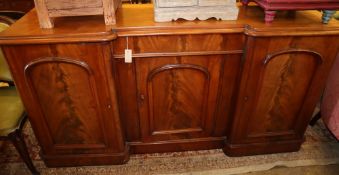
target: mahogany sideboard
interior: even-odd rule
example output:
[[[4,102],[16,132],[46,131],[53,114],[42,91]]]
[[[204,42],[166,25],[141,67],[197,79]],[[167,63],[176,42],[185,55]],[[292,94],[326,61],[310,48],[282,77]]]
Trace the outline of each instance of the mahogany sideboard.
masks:
[[[0,34],[0,43],[27,111],[33,129],[42,149],[40,154],[48,167],[65,166],[120,164],[127,162],[130,154],[223,148],[226,155],[237,156],[295,151],[299,149],[304,140],[304,134],[317,102],[321,95],[327,76],[338,53],[339,43],[339,24],[334,20],[326,25],[319,23],[320,12],[314,11],[296,12],[294,16],[283,13],[278,13],[279,18],[271,25],[265,24],[263,20],[264,14],[259,7],[240,8],[239,20],[233,21],[188,21],[180,20],[175,22],[157,23],[153,21],[153,10],[151,5],[143,5],[139,7],[125,6],[117,11],[117,25],[105,26],[100,16],[56,18],[54,29],[40,29],[35,9]],[[133,51],[132,63],[125,62],[124,53],[127,48]]]
[[[34,0],[0,0],[0,11],[13,11],[25,13],[29,11],[33,8],[34,8]]]

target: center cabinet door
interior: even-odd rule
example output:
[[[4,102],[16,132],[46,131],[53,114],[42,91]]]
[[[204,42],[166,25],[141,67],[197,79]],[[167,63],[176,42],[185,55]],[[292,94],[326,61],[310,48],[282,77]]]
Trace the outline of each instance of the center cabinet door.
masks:
[[[214,116],[217,100],[217,96],[219,84],[220,73],[223,55],[211,55],[209,56],[191,56],[136,58],[137,85],[138,91],[138,103],[139,107],[142,139],[145,142],[167,140],[186,139],[202,137],[207,137],[212,134],[215,119]]]

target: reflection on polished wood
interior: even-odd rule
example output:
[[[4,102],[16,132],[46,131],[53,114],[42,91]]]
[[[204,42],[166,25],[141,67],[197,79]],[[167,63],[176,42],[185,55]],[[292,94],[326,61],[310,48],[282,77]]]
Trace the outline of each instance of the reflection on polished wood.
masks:
[[[294,151],[298,151],[303,141],[303,136],[315,106],[321,94],[327,76],[339,49],[339,24],[333,20],[327,26],[318,22],[320,13],[316,11],[296,12],[295,16],[279,13],[280,17],[270,25],[264,23],[263,18],[264,14],[258,6],[240,7],[239,19],[235,21],[218,21],[214,19],[203,21],[183,21],[157,23],[153,21],[153,9],[151,5],[142,5],[138,6],[124,5],[117,13],[117,21],[115,25],[106,26],[99,20],[100,16],[56,18],[54,29],[40,29],[35,9],[7,30],[0,34],[0,43],[5,54],[17,86],[29,115],[31,123],[42,149],[42,156],[48,166],[66,166],[119,164],[127,162],[130,154],[222,148],[228,156],[237,156]],[[124,63],[124,53],[127,48],[133,51],[133,63]]]

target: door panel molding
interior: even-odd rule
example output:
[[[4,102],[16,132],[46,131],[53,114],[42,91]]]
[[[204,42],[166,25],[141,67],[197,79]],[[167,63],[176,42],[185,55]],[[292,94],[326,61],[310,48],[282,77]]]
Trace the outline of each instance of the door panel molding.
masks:
[[[36,102],[40,107],[45,124],[48,126],[49,134],[53,141],[53,147],[58,150],[96,148],[107,148],[105,136],[103,132],[104,125],[98,96],[96,88],[95,78],[92,70],[86,62],[77,60],[72,58],[62,57],[42,57],[32,61],[25,65],[24,72],[25,80],[33,95]],[[86,121],[93,117],[98,120],[89,123]],[[86,96],[87,100],[83,100],[79,99],[82,95]],[[53,89],[47,84],[54,84]],[[46,81],[40,85],[39,81]],[[52,106],[47,109],[46,106]],[[78,76],[78,79],[73,78]],[[30,75],[34,73],[36,75]],[[52,115],[53,117],[48,117]]]

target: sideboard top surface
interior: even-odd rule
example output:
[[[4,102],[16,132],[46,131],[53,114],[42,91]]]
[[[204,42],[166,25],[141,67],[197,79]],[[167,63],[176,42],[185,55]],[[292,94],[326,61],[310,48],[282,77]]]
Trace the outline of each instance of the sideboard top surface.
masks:
[[[321,13],[317,11],[298,11],[294,13],[282,12],[278,13],[275,21],[271,24],[265,24],[263,20],[264,12],[259,7],[255,6],[244,7],[239,6],[240,10],[238,20],[232,21],[218,21],[214,19],[203,21],[190,21],[180,20],[173,22],[168,22],[158,23],[153,20],[153,5],[141,5],[137,6],[125,5],[117,11],[117,25],[105,26],[102,16],[90,16],[57,18],[55,21],[55,28],[51,29],[40,29],[36,13],[34,9],[18,21],[7,30],[0,34],[0,44],[54,43],[67,42],[92,42],[109,41],[119,36],[154,35],[187,34],[218,33],[244,33],[248,35],[263,36],[290,35],[335,35],[339,34],[339,22],[332,20],[326,25],[321,23]]]

